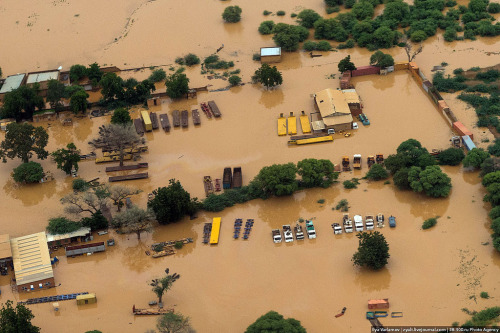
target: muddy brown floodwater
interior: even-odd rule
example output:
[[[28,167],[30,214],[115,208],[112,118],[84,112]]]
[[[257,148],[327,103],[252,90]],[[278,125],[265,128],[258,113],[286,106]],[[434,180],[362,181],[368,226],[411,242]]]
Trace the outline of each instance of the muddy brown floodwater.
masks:
[[[11,294],[8,275],[0,277],[1,302],[84,291],[97,292],[98,304],[78,307],[73,301],[60,302],[61,310],[55,314],[50,304],[31,305],[35,322],[45,332],[82,332],[96,328],[104,332],[142,332],[154,327],[156,318],[135,318],[131,312],[132,304],[144,308],[154,297],[147,282],[161,275],[166,267],[182,276],[165,298],[165,304],[190,317],[198,332],[241,332],[258,317],[271,309],[300,320],[309,332],[367,332],[370,324],[364,318],[368,298],[390,298],[391,311],[404,311],[404,318],[383,318],[384,325],[447,325],[467,318],[460,308],[479,309],[497,304],[500,257],[491,247],[486,206],[482,201],[484,193],[477,173],[465,172],[459,167],[446,167],[454,188],[447,199],[430,199],[411,192],[397,191],[392,184],[362,182],[358,189],[346,190],[338,184],[328,189],[314,189],[297,193],[291,197],[257,200],[230,208],[218,214],[200,213],[197,219],[157,228],[137,241],[135,235],[96,236],[95,241],[115,237],[117,245],[102,253],[86,257],[62,258],[53,270],[59,288],[28,294]],[[283,74],[284,84],[271,92],[250,84],[224,91],[199,93],[196,100],[166,101],[151,110],[161,114],[189,108],[207,100],[215,100],[223,114],[220,120],[203,117],[201,127],[146,133],[149,149],[142,160],[149,163],[149,179],[127,183],[144,191],[132,201],[145,208],[147,193],[176,177],[192,195],[203,199],[203,175],[221,178],[224,166],[242,166],[245,185],[263,166],[315,157],[339,163],[342,155],[392,153],[401,141],[414,137],[429,149],[448,147],[451,134],[450,125],[407,72],[353,79],[372,125],[358,129],[350,138],[336,137],[334,142],[302,147],[287,147],[287,138],[276,135],[276,119],[280,113],[313,111],[312,93],[328,87],[338,88],[337,62],[349,53],[356,65],[368,65],[370,52],[362,48],[328,53],[312,59],[304,52],[286,53],[277,67]],[[265,18],[292,24],[289,14],[308,7],[324,14],[323,1],[200,1],[92,0],[81,2],[69,0],[44,1],[6,0],[0,4],[0,45],[11,45],[2,49],[1,66],[5,74],[92,63],[123,68],[162,65],[167,71],[176,57],[192,52],[203,58],[224,44],[220,57],[234,62],[245,83],[259,65],[250,58],[260,47],[273,45],[271,37],[257,34],[257,27]],[[56,176],[53,182],[21,187],[11,181],[10,172],[20,161],[9,161],[0,167],[0,185],[4,192],[0,205],[2,213],[1,231],[15,237],[44,230],[48,218],[64,213],[59,199],[71,190],[71,181],[49,159],[40,162]],[[334,236],[329,224],[340,221],[341,214],[331,209],[342,197],[349,200],[351,214],[391,214],[397,217],[398,228],[381,230],[389,241],[391,257],[386,268],[376,273],[355,268],[350,260],[358,245],[353,234]],[[490,66],[498,63],[498,56],[485,53],[497,50],[499,38],[445,44],[439,34],[424,43],[424,50],[415,60],[429,78],[432,66],[448,62],[447,73],[457,67]],[[109,117],[75,119],[73,126],[62,127],[58,121],[41,123],[48,131],[50,152],[73,141],[85,154],[91,150],[86,143],[96,135],[99,126],[109,122]],[[274,245],[269,231],[301,218],[314,218],[318,239]],[[151,243],[190,236],[196,240],[171,257],[154,259],[144,254]],[[476,113],[452,95],[442,95],[460,120],[473,131],[476,138],[493,138],[475,127]],[[201,244],[203,224],[215,216],[222,216],[220,243],[216,247]],[[232,240],[232,225],[235,218],[253,218],[256,222],[249,240]],[[210,85],[211,90],[227,87],[227,81],[206,79],[197,66],[185,69],[192,86]],[[80,177],[106,180],[105,167],[89,161],[80,163]],[[228,3],[244,9],[241,23],[223,24],[220,14]],[[440,215],[438,225],[429,231],[420,230],[423,220]],[[262,10],[286,10],[286,17],[262,17]],[[123,73],[123,77],[147,78],[150,69]],[[398,61],[407,60],[402,48],[386,50]],[[364,176],[366,169],[342,175],[340,180]],[[333,317],[345,306],[348,312],[341,319]],[[491,300],[478,298],[480,291],[488,291]],[[138,117],[137,108],[131,115]]]

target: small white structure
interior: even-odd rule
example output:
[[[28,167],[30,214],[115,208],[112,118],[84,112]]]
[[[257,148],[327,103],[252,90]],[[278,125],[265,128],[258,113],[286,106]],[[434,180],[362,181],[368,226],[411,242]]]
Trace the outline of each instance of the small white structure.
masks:
[[[359,232],[364,230],[363,220],[361,215],[356,215],[354,216],[354,220],[355,228],[356,232]]]
[[[260,49],[260,55],[261,63],[273,63],[280,62],[281,60],[281,47],[265,47]]]
[[[293,234],[290,225],[284,225],[282,226],[283,230],[283,233],[285,241],[286,242],[293,242],[294,238],[293,239]]]

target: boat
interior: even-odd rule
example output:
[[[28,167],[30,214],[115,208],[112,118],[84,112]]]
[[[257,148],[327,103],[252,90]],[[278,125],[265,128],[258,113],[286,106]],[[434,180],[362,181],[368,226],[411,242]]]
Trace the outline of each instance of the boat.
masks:
[[[241,188],[242,186],[242,174],[241,167],[235,167],[233,170],[232,188]]]
[[[298,240],[304,240],[304,234],[302,230],[302,226],[301,225],[297,223],[295,227],[294,226],[295,238]]]
[[[176,252],[173,246],[167,246],[161,251],[154,253],[153,253],[152,257],[155,258],[172,255],[176,253]]]
[[[108,179],[109,182],[115,182],[129,180],[143,179],[148,178],[148,174],[147,172],[145,173],[139,173],[127,175],[110,177]]]
[[[122,171],[139,169],[144,168],[148,168],[148,163],[146,162],[142,162],[144,163],[140,163],[133,165],[116,166],[112,167],[106,167],[105,171],[108,172]]]
[[[215,182],[215,190],[216,192],[220,192],[221,190],[221,179],[216,179]]]
[[[306,228],[307,234],[309,239],[315,239],[316,237],[315,227],[314,226],[312,220],[306,220]]]
[[[276,243],[281,243],[282,239],[281,233],[279,229],[274,229],[272,230],[272,234],[273,242]]]
[[[214,189],[211,177],[209,176],[204,176],[204,186],[207,198],[210,194],[212,194],[214,193]]]
[[[374,228],[374,216],[372,215],[366,215],[365,218],[365,222],[366,230],[373,230]]]
[[[224,167],[223,178],[223,189],[229,189],[231,188],[232,180],[232,171],[230,167],[226,167],[225,169]]]
[[[138,119],[134,119],[133,123],[134,123],[135,128],[138,135],[143,136],[145,131],[144,125],[141,119],[137,118]]]
[[[343,216],[343,221],[344,231],[347,233],[351,233],[353,232],[353,228],[352,221],[350,218],[348,213],[344,213]]]
[[[155,130],[159,128],[158,117],[156,113],[155,112],[151,112],[150,114],[150,118],[152,125],[152,129]]]
[[[212,116],[212,114],[206,103],[201,103],[200,105],[203,112],[206,114],[207,118],[211,118]]]
[[[283,235],[284,235],[285,242],[293,242],[294,238],[293,239],[293,234],[290,225],[283,225],[282,227],[283,231]]]
[[[364,230],[363,220],[361,215],[354,215],[354,220],[355,230],[356,232],[360,232]]]
[[[341,224],[335,223],[334,223],[331,225],[334,232],[334,234],[342,234],[342,229],[340,225]]]
[[[396,227],[396,219],[395,217],[391,215],[389,218],[389,225],[391,228]]]

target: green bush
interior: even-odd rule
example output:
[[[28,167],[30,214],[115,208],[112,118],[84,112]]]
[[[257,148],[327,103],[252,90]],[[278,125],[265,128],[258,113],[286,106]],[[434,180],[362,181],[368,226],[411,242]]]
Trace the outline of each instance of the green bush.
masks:
[[[263,21],[260,25],[258,29],[259,33],[263,35],[271,34],[272,32],[272,30],[275,24],[274,21],[270,20],[268,21]]]
[[[296,13],[292,13],[290,16],[292,17],[290,18],[294,18],[298,16],[297,15]]]
[[[340,11],[340,7],[339,6],[335,6],[333,7],[327,7],[326,9],[326,13],[329,14],[336,13]]]
[[[175,63],[179,64],[180,65],[185,65],[185,62],[183,57],[178,57],[175,59]]]
[[[353,7],[356,2],[356,0],[345,0],[344,2],[345,8],[347,8],[348,9]]]
[[[264,10],[263,13],[264,16],[268,16],[268,15],[272,14],[272,12],[267,10]]]
[[[465,157],[464,151],[462,149],[458,148],[448,148],[440,153],[437,157],[439,164],[444,165],[449,165],[454,166],[460,164]]]
[[[148,79],[153,82],[160,82],[165,80],[166,78],[166,72],[162,69],[157,69],[152,72]]]
[[[304,9],[299,13],[297,17],[298,19],[298,23],[302,26],[306,28],[313,28],[314,24],[317,20],[321,18],[321,17],[318,13],[313,10],[309,9]]]
[[[279,16],[285,16],[286,14],[286,12],[282,10],[278,11],[277,11],[276,15]]]
[[[86,217],[82,218],[80,222],[82,226],[91,228],[92,231],[94,231],[108,228],[108,221],[104,216],[100,210],[96,211],[98,212],[92,214],[91,217]]]
[[[453,7],[457,5],[457,2],[454,0],[448,0],[445,2],[445,6],[448,7]]]
[[[79,178],[75,179],[74,179],[72,183],[72,189],[79,192],[83,192],[87,190],[89,188],[89,184],[83,179]]]
[[[355,43],[353,39],[350,39],[348,40],[344,43],[343,44],[339,44],[337,47],[337,49],[344,49],[353,48],[355,45]]]
[[[229,6],[227,7],[226,7],[222,14],[222,17],[226,23],[235,23],[240,21],[241,20],[241,16],[242,10],[239,6]]]
[[[79,223],[74,221],[72,221],[64,217],[55,217],[57,218],[53,218],[49,219],[49,222],[47,227],[46,228],[47,232],[51,234],[64,234],[68,233],[73,232],[81,228],[83,226]]]
[[[428,37],[426,33],[424,31],[420,30],[412,33],[410,37],[411,41],[416,42],[416,43],[421,42],[427,39]]]
[[[200,58],[194,54],[190,53],[184,57],[184,61],[187,66],[192,66],[200,63]]]
[[[256,61],[260,61],[261,59],[260,53],[254,53],[252,57],[253,60]]]
[[[326,203],[325,202],[325,199],[319,199],[317,202],[317,203],[322,204]]]
[[[350,180],[347,180],[343,182],[343,185],[345,189],[352,189],[357,188],[357,184],[354,182]]]
[[[178,249],[182,249],[182,248],[184,244],[183,242],[179,241],[177,241],[174,245],[175,248]]]
[[[437,223],[437,218],[430,218],[426,220],[425,220],[422,225],[422,229],[428,229],[436,225]]]
[[[488,13],[494,14],[499,13],[500,13],[500,4],[498,3],[493,3],[493,2],[489,4],[487,9]]]
[[[484,299],[488,299],[490,297],[488,293],[489,292],[484,292],[484,291],[480,293],[480,297]]]
[[[240,84],[241,83],[241,79],[240,77],[236,75],[231,75],[233,76],[230,76],[228,80],[231,85],[232,86],[236,86]]]
[[[34,162],[32,161],[27,163],[23,163],[19,166],[13,169],[13,174],[12,176],[15,181],[19,183],[38,183],[44,176],[44,172],[42,167],[40,163]]]
[[[460,90],[466,89],[467,85],[463,81],[464,76],[457,76],[453,78],[449,77],[445,78],[442,72],[436,72],[433,77],[433,81],[432,82],[436,89],[441,92],[454,92]]]
[[[488,71],[476,74],[476,78],[477,80],[481,80],[488,83],[496,81],[499,77],[500,79],[500,72],[497,70],[488,70]]]
[[[372,165],[368,172],[366,174],[366,178],[372,180],[379,180],[386,179],[390,176],[389,175],[388,171],[380,164],[376,164]]]
[[[488,214],[491,220],[494,220],[500,217],[500,206],[495,206],[497,207],[493,207],[490,211],[489,214]]]
[[[335,209],[343,212],[347,212],[349,208],[348,204],[348,200],[346,199],[341,199],[337,205],[336,205]]]
[[[321,51],[330,51],[332,48],[331,44],[327,41],[319,41],[316,46],[316,50]]]
[[[317,44],[316,42],[308,40],[309,41],[304,42],[303,47],[304,50],[308,51],[312,51],[316,50]]]

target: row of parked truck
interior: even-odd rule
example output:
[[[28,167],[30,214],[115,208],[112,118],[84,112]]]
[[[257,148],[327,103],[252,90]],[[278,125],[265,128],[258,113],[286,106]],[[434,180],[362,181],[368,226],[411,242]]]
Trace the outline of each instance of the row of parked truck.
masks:
[[[376,156],[371,155],[367,157],[367,164],[369,168],[375,163],[380,164],[384,163],[384,158],[383,154],[376,154]],[[354,154],[353,159],[352,167],[355,169],[361,169],[362,165],[362,156],[359,154]],[[350,160],[348,156],[343,156],[342,159],[342,171],[351,171],[351,164]]]
[[[331,225],[334,232],[334,234],[342,234],[343,230],[345,233],[360,232],[365,230],[369,231],[374,229],[376,223],[377,227],[381,228],[385,226],[385,219],[384,215],[380,213],[375,217],[372,215],[366,215],[364,222],[361,215],[354,215],[354,222],[350,217],[348,213],[343,213],[342,226],[338,223],[334,223]],[[389,225],[391,228],[396,227],[396,218],[392,214],[389,218]]]
[[[280,229],[273,229],[272,233],[273,243],[281,243],[283,239],[287,242],[294,242],[294,233],[296,240],[304,240],[304,232],[302,227],[298,222],[292,231],[291,225],[282,225],[283,234],[283,238]],[[310,240],[316,238],[316,232],[312,220],[306,220],[305,232]]]

